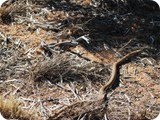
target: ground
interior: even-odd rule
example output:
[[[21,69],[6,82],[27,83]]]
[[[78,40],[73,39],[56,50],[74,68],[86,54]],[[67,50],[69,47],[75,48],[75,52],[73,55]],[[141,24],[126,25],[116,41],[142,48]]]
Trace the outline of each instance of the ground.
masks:
[[[160,110],[160,52],[159,45],[160,41],[159,26],[160,16],[155,7],[152,7],[151,11],[153,15],[149,15],[148,7],[143,6],[143,10],[147,9],[145,13],[130,11],[123,14],[124,8],[117,9],[113,9],[115,4],[109,9],[110,13],[103,8],[95,8],[95,4],[91,3],[86,5],[80,1],[64,2],[47,0],[43,2],[23,1],[13,2],[11,5],[1,8],[0,39],[0,92],[1,96],[0,101],[0,112],[5,118],[16,119],[86,119],[108,119],[112,120],[123,119],[152,119],[156,117]],[[119,73],[114,87],[106,94],[106,100],[102,102],[97,99],[99,90],[108,80],[111,74],[112,65],[123,56],[129,52],[146,47],[148,47],[142,53],[129,59],[119,67]],[[71,46],[65,45],[53,47],[56,43],[70,42],[76,40],[81,37],[84,39],[77,44],[79,45]],[[115,12],[116,10],[120,13]]]

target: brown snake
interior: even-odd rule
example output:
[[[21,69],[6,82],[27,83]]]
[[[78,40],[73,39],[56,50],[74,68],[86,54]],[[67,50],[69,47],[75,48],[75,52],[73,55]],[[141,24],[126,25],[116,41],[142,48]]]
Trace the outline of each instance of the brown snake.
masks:
[[[113,67],[111,77],[107,83],[103,86],[100,89],[98,98],[93,101],[79,101],[68,106],[56,112],[55,113],[51,118],[58,119],[65,118],[63,117],[69,118],[71,116],[79,116],[79,112],[80,114],[85,113],[85,114],[88,113],[88,115],[90,111],[90,113],[94,113],[99,114],[100,112],[100,109],[104,107],[104,104],[103,104],[106,91],[113,85],[117,77],[118,69],[118,68],[124,61],[133,56],[141,52],[142,52],[143,48],[142,50],[136,50],[132,52],[129,53],[113,64]],[[105,110],[104,108],[101,112],[105,112]],[[77,109],[78,108],[80,109]]]
[[[105,94],[107,90],[111,88],[115,81],[117,77],[118,69],[118,68],[124,61],[133,56],[143,51],[141,50],[136,50],[134,51],[129,53],[113,64],[111,77],[110,78],[108,82],[100,88],[99,93],[100,96],[104,97]]]

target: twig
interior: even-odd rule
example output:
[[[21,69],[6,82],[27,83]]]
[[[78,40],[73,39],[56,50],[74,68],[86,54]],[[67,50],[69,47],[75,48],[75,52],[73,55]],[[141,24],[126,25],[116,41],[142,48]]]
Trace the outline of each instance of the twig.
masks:
[[[40,98],[40,94],[39,94],[40,92],[38,86],[36,86],[36,87],[38,91],[38,97],[39,95],[38,99],[38,102],[36,103],[40,103],[40,107],[43,119],[44,120],[48,119],[47,118],[47,113]]]
[[[147,58],[142,58],[141,61],[142,62],[146,60],[146,62],[147,60],[149,64],[153,65],[153,63],[151,62],[152,61]]]
[[[81,98],[78,96],[78,94],[77,94],[77,89],[75,87],[74,84],[71,82],[71,86],[68,86],[72,93],[73,93],[75,97],[81,100]],[[72,86],[72,87],[71,87]]]
[[[40,28],[48,31],[51,30],[56,32],[60,31],[60,29],[49,24],[46,24],[36,23],[34,24],[36,28]]]
[[[120,52],[133,41],[135,39],[130,39],[127,43],[118,50]]]
[[[62,85],[63,84],[57,83],[56,85],[67,91],[69,91],[71,90],[67,88]]]
[[[73,51],[70,51],[70,53],[74,54],[81,58],[82,58],[87,61],[92,61],[86,57],[85,57],[80,54]]]
[[[89,44],[89,39],[86,37],[89,35],[86,35],[82,36],[76,39],[74,39],[70,41],[66,41],[57,43],[53,43],[47,44],[43,41],[41,41],[41,44],[42,48],[49,49],[47,50],[52,51],[51,49],[53,49],[57,47],[60,47],[60,49],[67,50],[71,47],[75,47],[80,44],[81,41],[83,45],[84,44]]]
[[[46,120],[47,118],[47,114],[45,109],[41,100],[39,98],[38,102],[39,101],[41,109],[41,113],[42,113],[43,120]]]
[[[107,116],[108,115],[104,114],[104,120],[108,120]]]

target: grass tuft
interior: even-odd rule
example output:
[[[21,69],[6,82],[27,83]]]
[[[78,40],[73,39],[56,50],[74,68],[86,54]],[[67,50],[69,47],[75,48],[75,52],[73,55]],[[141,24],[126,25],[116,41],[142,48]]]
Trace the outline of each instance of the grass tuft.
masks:
[[[4,118],[8,119],[12,119],[27,120],[35,120],[37,118],[36,113],[35,111],[27,111],[22,108],[22,106],[23,104],[15,99],[13,96],[8,97],[10,98],[6,98],[0,97],[0,112]]]

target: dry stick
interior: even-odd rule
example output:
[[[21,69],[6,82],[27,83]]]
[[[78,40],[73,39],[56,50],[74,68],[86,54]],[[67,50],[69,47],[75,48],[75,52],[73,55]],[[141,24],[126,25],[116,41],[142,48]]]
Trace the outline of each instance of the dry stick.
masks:
[[[68,47],[66,48],[73,47],[77,47],[75,46],[79,45],[80,42],[86,42],[84,43],[89,44],[89,39],[87,38],[88,34],[86,35],[84,35],[76,39],[74,39],[70,41],[65,41],[57,43],[55,43],[45,44],[43,40],[41,43],[42,47],[46,47],[47,46],[49,48],[53,49],[58,46],[58,47],[62,48],[60,47]]]
[[[70,117],[68,116],[76,114],[80,113],[82,114],[83,113],[89,113],[93,111],[98,111],[98,113],[103,106],[103,103],[102,105],[101,100],[97,100],[97,99],[93,101],[86,100],[88,101],[80,101],[73,103],[72,104],[61,109],[55,113],[52,117],[52,119],[58,120],[59,119],[65,115],[65,117]],[[81,109],[74,109],[76,108],[83,108]],[[93,105],[95,103],[98,105]]]
[[[79,95],[76,93],[76,89],[73,83],[69,83],[72,85],[70,86],[71,85],[68,86],[70,90],[76,98],[81,99]],[[72,86],[72,87],[71,88],[71,86]]]
[[[44,107],[40,97],[40,93],[39,88],[36,84],[37,91],[38,89],[37,95],[38,93],[38,99],[37,103],[41,104],[40,105],[41,112],[43,119],[43,120],[47,120],[47,113],[45,107]]]
[[[130,39],[127,43],[118,50],[119,52],[123,50],[123,48],[124,48],[130,44],[134,39]]]

